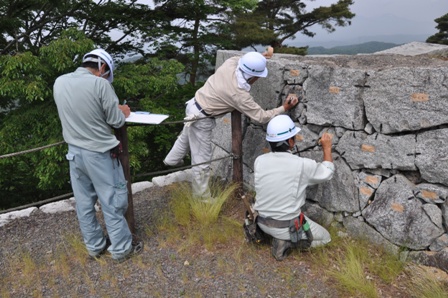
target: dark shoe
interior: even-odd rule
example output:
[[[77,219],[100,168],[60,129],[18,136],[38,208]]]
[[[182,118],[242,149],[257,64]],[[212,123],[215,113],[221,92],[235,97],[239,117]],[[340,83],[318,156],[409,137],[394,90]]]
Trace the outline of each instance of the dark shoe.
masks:
[[[90,258],[95,260],[98,259],[107,252],[107,250],[111,244],[111,243],[110,239],[108,235],[105,236],[106,240],[106,244],[103,250],[98,253],[95,255],[89,255]]]
[[[291,241],[276,239],[278,238],[273,238],[272,241],[272,246],[271,250],[272,254],[278,262],[283,260],[290,254],[291,250]]]
[[[138,236],[133,235],[132,246],[131,250],[124,256],[120,258],[115,259],[116,262],[121,263],[136,255],[140,254],[143,250],[144,246],[144,242],[137,237]]]

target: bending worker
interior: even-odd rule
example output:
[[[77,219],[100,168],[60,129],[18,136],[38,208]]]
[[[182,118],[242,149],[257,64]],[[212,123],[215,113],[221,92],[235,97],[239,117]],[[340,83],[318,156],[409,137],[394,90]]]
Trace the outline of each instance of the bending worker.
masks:
[[[125,124],[125,118],[131,114],[128,105],[119,105],[118,98],[111,85],[113,78],[113,60],[107,52],[101,49],[96,49],[84,55],[81,67],[77,68],[74,72],[63,75],[57,78],[53,88],[54,96],[62,126],[64,140],[68,145],[68,152],[66,157],[69,162],[71,183],[76,203],[76,211],[82,235],[89,254],[92,258],[97,258],[107,250],[111,253],[113,259],[121,262],[143,250],[143,242],[133,238],[124,214],[128,206],[127,184],[121,164],[118,159],[120,143],[112,132],[111,128],[119,128]],[[106,238],[96,216],[95,204],[99,200],[108,234]]]
[[[199,164],[211,161],[212,151],[211,141],[213,128],[217,125],[214,116],[221,116],[236,109],[258,123],[266,123],[275,116],[293,108],[298,102],[297,95],[290,95],[282,106],[269,110],[265,110],[256,103],[249,92],[252,86],[260,77],[264,78],[269,74],[266,65],[266,58],[258,52],[250,52],[240,57],[234,57],[227,59],[196,93],[194,98],[186,102],[186,121],[183,130],[165,159],[164,164],[170,166],[182,165],[184,156],[190,151],[192,164]],[[208,200],[211,196],[208,184],[210,176],[210,163],[193,167],[193,195]]]
[[[329,231],[302,214],[301,208],[305,203],[307,186],[318,184],[329,180],[333,177],[334,167],[331,151],[332,135],[327,133],[323,134],[320,140],[323,151],[323,162],[319,163],[314,160],[293,155],[290,150],[295,146],[295,135],[300,131],[288,115],[280,115],[273,118],[268,124],[266,138],[270,145],[272,152],[258,156],[254,164],[254,179],[256,195],[254,210],[258,212],[257,223],[263,232],[272,236],[272,255],[279,261],[284,259],[294,247],[303,248],[313,247],[326,244],[331,241]]]

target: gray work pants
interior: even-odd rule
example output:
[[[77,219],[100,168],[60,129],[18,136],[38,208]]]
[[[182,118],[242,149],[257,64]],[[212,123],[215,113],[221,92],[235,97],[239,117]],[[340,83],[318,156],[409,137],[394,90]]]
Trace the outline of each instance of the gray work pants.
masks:
[[[102,229],[97,219],[95,209],[95,203],[99,200],[105,223],[108,234],[111,241],[111,245],[108,249],[114,259],[121,258],[129,253],[132,248],[132,236],[126,220],[124,216],[128,206],[127,186],[123,171],[121,164],[117,162],[117,159],[111,159],[110,152],[100,153],[91,151],[77,147],[69,144],[69,150],[66,156],[70,166],[70,174],[72,187],[76,203],[76,208],[78,220],[85,244],[90,255],[95,256],[105,248],[106,242]]]
[[[183,128],[183,130],[165,159],[165,163],[169,165],[176,165],[183,159],[188,152],[190,152],[192,165],[211,161],[212,154],[212,147],[211,143],[212,135],[212,131],[216,125],[216,122],[214,118],[206,118],[204,114],[200,112],[194,103],[194,98],[186,102],[186,108],[185,112],[187,117],[197,116],[198,120],[192,123],[186,123]],[[210,163],[196,166],[192,168],[193,176],[192,186],[193,188],[193,195],[199,197],[208,198],[211,196],[209,187],[210,169]]]
[[[323,227],[317,223],[305,216],[306,220],[309,224],[312,233],[314,238],[311,244],[311,247],[315,247],[325,245],[331,241],[331,237],[328,231]],[[282,240],[290,240],[289,228],[277,228],[269,227],[258,222],[259,227],[267,234],[271,235],[275,238]],[[306,235],[303,233],[303,239],[306,239]]]

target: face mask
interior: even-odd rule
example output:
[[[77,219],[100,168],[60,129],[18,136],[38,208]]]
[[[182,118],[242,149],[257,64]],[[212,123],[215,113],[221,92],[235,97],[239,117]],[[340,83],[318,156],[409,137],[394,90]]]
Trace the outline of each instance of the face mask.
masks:
[[[244,75],[244,74],[238,67],[236,70],[236,75],[239,88],[243,89],[247,91],[250,91],[251,87]]]

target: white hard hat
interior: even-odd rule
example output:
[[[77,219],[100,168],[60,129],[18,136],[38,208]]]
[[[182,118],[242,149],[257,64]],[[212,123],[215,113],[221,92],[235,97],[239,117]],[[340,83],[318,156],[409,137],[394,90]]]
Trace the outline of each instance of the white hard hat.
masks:
[[[99,64],[99,68],[101,62],[105,62],[108,66],[110,71],[109,76],[107,79],[111,84],[113,82],[114,74],[113,76],[114,63],[111,56],[104,50],[102,49],[96,49],[84,55],[83,60],[83,62],[98,62]],[[96,58],[97,57],[101,58],[102,61]]]
[[[294,123],[289,116],[285,115],[278,115],[271,119],[267,127],[266,140],[269,142],[280,142],[288,139],[295,136],[301,129],[296,127]]]
[[[261,54],[257,52],[251,52],[247,53],[239,59],[238,66],[243,72],[251,76],[260,77],[265,77],[268,75],[268,71],[266,67],[266,58]]]

